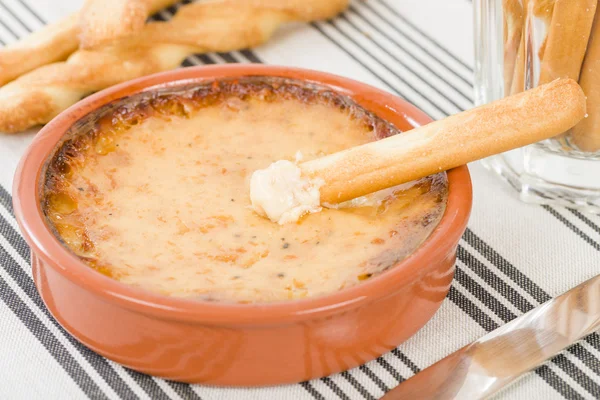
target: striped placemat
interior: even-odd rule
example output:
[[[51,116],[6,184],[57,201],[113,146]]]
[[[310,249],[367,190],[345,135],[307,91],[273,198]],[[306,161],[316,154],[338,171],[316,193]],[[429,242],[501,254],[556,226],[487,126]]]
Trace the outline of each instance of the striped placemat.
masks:
[[[600,272],[600,217],[560,208],[525,205],[477,163],[470,166],[474,182],[474,207],[471,221],[458,250],[456,278],[447,299],[433,319],[409,341],[393,351],[361,367],[330,377],[288,386],[254,389],[226,389],[170,382],[131,371],[97,355],[74,340],[49,315],[34,287],[31,275],[29,251],[17,228],[12,209],[10,188],[16,163],[35,132],[0,136],[0,398],[5,399],[119,399],[375,399],[391,388],[446,355],[556,295]],[[331,21],[290,25],[280,30],[268,44],[253,50],[195,55],[187,59],[182,66],[223,63],[269,63],[318,69],[364,81],[405,98],[436,119],[473,106],[472,3],[466,0],[353,0],[348,11]],[[600,335],[592,334],[499,395],[503,399],[600,399]],[[0,46],[8,45],[32,31],[78,8],[82,1],[0,0]],[[169,19],[177,10],[176,6],[156,14],[155,19]]]

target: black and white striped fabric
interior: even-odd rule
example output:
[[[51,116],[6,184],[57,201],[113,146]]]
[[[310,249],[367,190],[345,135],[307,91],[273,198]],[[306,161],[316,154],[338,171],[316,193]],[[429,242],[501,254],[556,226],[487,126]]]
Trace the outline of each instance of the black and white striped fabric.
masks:
[[[226,389],[176,383],[143,375],[122,367],[97,355],[74,340],[49,315],[33,285],[28,248],[18,230],[12,211],[10,191],[15,165],[36,132],[0,136],[0,399],[137,399],[375,399],[391,388],[437,360],[538,305],[600,272],[600,218],[573,210],[521,204],[511,191],[477,163],[471,165],[474,187],[474,207],[469,227],[459,245],[456,278],[447,299],[432,320],[410,340],[393,351],[361,367],[330,377],[289,386],[254,389]],[[307,24],[292,25],[282,29],[267,45],[253,50],[192,56],[185,61],[184,66],[221,63],[269,63],[319,69],[360,80],[396,94],[411,102],[436,119],[473,106],[472,3],[466,0],[352,0],[350,9],[334,20]],[[592,334],[499,395],[500,399],[600,399],[600,335]],[[77,9],[82,0],[0,0],[0,46],[8,45],[43,25]],[[169,19],[177,10],[176,6],[155,15],[155,19]]]

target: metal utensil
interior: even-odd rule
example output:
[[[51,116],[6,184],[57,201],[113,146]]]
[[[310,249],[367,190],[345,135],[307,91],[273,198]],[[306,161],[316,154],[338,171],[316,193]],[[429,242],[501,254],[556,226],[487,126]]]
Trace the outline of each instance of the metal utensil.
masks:
[[[441,360],[405,381],[382,397],[382,400],[407,399],[462,399],[475,400],[489,397],[577,341],[600,328],[600,274],[563,294],[539,306]]]

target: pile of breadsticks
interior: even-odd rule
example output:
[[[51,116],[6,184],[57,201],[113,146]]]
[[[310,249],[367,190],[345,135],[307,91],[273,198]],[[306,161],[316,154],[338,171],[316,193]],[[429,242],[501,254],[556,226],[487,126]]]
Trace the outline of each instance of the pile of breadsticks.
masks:
[[[535,85],[540,85],[558,78],[571,78],[578,81],[587,97],[588,117],[584,119],[567,134],[572,144],[584,151],[594,152],[600,150],[600,8],[597,0],[503,0],[504,20],[504,73],[505,95],[514,94],[530,88]],[[539,78],[536,77],[536,63],[539,63]]]
[[[203,1],[182,5],[171,20],[163,22],[146,22],[149,15],[176,2],[172,0],[87,0],[81,11],[46,27],[19,42],[0,49],[0,132],[19,132],[36,125],[47,123],[59,113],[85,96],[114,84],[145,75],[175,68],[190,54],[208,52],[226,52],[256,46],[265,42],[281,24],[294,21],[308,21],[331,18],[346,8],[349,0],[221,0]]]

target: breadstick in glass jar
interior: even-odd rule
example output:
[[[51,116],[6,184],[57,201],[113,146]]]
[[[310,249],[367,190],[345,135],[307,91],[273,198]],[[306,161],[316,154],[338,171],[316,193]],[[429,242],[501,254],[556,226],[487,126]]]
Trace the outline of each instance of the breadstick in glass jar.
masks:
[[[581,70],[579,83],[587,97],[587,117],[584,119],[571,130],[571,142],[581,150],[591,152],[600,151],[600,12],[596,12],[595,19],[586,54]]]

